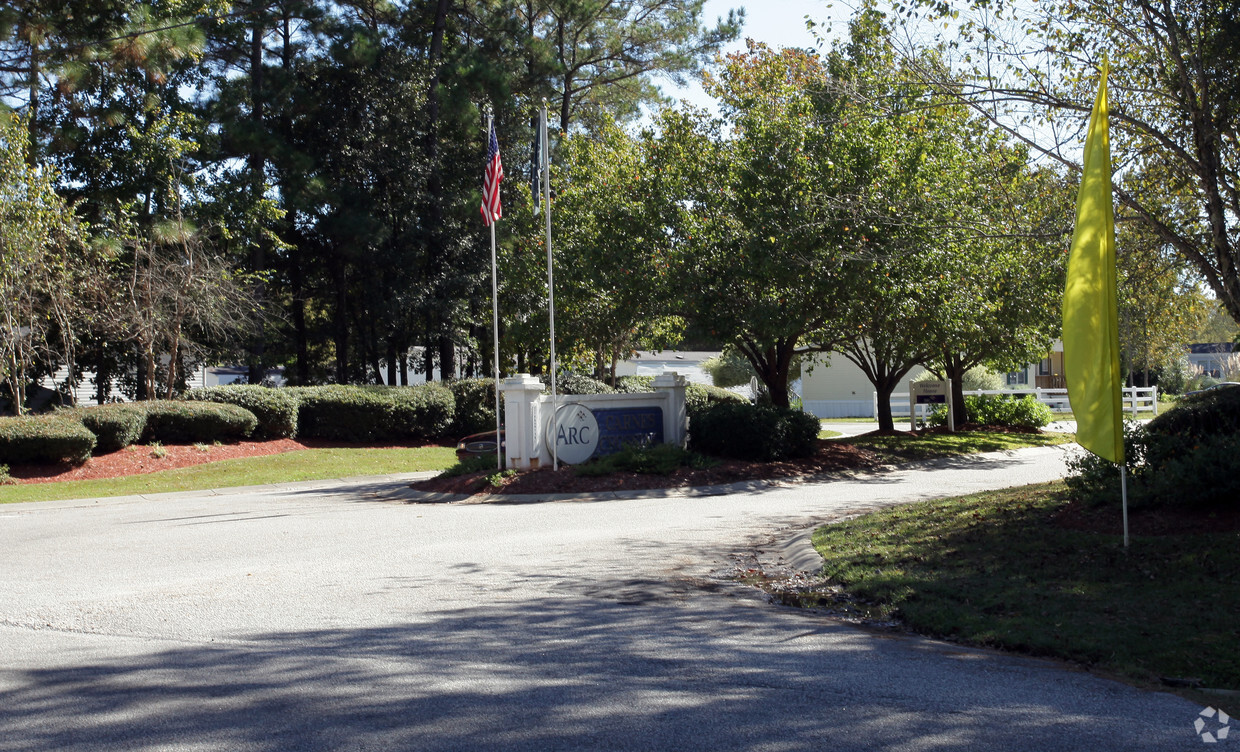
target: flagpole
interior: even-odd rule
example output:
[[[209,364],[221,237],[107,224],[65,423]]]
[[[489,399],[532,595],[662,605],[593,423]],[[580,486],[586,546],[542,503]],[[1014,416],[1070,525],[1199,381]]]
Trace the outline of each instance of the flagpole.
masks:
[[[493,368],[495,387],[497,463],[497,468],[503,471],[503,446],[500,405],[499,339],[498,328],[499,323],[498,308],[496,245],[496,234],[495,221],[490,224],[492,280],[493,312]]]
[[[540,162],[539,169],[545,208],[545,226],[547,257],[550,343],[550,367],[552,402],[552,440],[553,470],[558,470],[558,405],[556,355],[555,343],[553,258],[552,249],[551,225],[550,176],[550,162],[547,139],[547,102],[544,98],[540,114],[540,122],[538,138],[540,145]]]
[[[497,269],[496,236],[496,218],[492,215],[489,220],[491,247],[492,287],[493,317],[493,368],[495,393],[497,469],[502,471],[504,466],[501,415],[499,358],[499,332]],[[493,116],[489,105],[487,111],[487,133],[489,139],[493,129]]]
[[[1126,463],[1120,463],[1123,527],[1123,545],[1126,550],[1129,545],[1129,533],[1127,503],[1126,470]]]

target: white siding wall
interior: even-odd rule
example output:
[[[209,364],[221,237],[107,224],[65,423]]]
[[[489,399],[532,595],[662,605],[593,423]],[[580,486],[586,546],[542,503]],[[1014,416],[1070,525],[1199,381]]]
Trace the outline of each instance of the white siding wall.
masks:
[[[861,369],[840,354],[814,356],[813,369],[803,368],[803,409],[821,418],[875,417],[873,402],[874,387]],[[923,372],[923,368],[916,365],[901,382],[905,384]]]

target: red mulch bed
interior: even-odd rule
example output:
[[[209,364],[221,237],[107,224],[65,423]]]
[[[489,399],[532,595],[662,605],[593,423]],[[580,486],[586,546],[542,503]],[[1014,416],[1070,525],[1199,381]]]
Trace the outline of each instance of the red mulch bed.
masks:
[[[879,461],[870,450],[836,442],[820,440],[817,452],[808,458],[765,463],[736,460],[726,460],[711,468],[697,470],[682,468],[669,475],[649,475],[634,473],[618,473],[601,477],[579,477],[569,466],[563,466],[557,471],[547,468],[524,471],[505,479],[502,487],[497,489],[486,486],[486,477],[495,471],[488,471],[454,477],[415,482],[410,486],[419,491],[459,494],[540,494],[596,492],[693,487],[716,485],[744,481],[802,477],[834,472],[871,469],[880,465]]]
[[[405,443],[353,444],[315,440],[277,439],[265,441],[243,441],[205,446],[205,452],[192,445],[162,445],[166,456],[155,458],[149,445],[133,445],[117,451],[94,456],[81,465],[66,463],[12,465],[8,474],[20,483],[42,483],[109,478],[154,472],[231,459],[276,454],[313,448],[342,447],[424,447],[426,443]]]

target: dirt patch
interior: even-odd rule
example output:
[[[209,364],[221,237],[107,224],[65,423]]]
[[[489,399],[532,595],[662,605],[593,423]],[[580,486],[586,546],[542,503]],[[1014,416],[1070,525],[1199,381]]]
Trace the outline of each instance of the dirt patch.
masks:
[[[278,439],[265,441],[247,441],[217,444],[187,445],[164,445],[158,449],[148,445],[133,445],[117,451],[95,456],[80,465],[65,463],[13,465],[8,473],[19,483],[41,483],[112,478],[174,469],[223,460],[269,455],[314,448],[341,447],[408,447],[425,446],[425,443],[394,444],[390,443],[370,444],[349,444],[313,440]]]
[[[494,471],[414,482],[411,487],[419,491],[460,494],[496,493],[501,494],[535,494],[580,493],[696,487],[747,481],[802,477],[836,472],[873,469],[881,464],[873,451],[834,441],[819,440],[815,454],[811,457],[773,462],[752,462],[736,460],[726,460],[711,468],[701,469],[682,468],[668,475],[651,475],[628,472],[599,477],[578,476],[570,466],[563,466],[557,471],[547,468],[524,471],[504,478],[499,489],[488,486],[486,480]]]

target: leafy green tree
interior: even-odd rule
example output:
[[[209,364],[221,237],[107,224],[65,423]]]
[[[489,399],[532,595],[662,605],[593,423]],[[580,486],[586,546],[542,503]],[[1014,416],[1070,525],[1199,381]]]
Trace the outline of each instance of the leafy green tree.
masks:
[[[575,121],[592,126],[616,118],[623,121],[639,115],[641,107],[661,100],[654,78],[663,76],[679,84],[689,75],[697,73],[726,43],[736,39],[744,20],[744,9],[730,11],[727,19],[718,19],[713,27],[703,26],[703,0],[529,0],[516,4],[517,11],[523,15],[531,36],[532,60],[551,62],[555,103],[559,112],[559,131],[568,132]]]
[[[602,124],[594,134],[569,137],[559,154],[566,178],[554,208],[561,220],[555,248],[557,259],[557,334],[562,343],[556,348],[565,355],[588,353],[595,378],[615,380],[616,363],[641,348],[665,348],[674,342],[681,327],[679,319],[667,313],[668,244],[656,203],[651,201],[657,179],[649,164],[650,140],[631,137],[614,124]]]
[[[1198,288],[1198,281],[1186,263],[1145,226],[1131,223],[1117,228],[1117,289],[1119,301],[1119,338],[1130,385],[1135,385],[1136,373],[1141,372],[1144,386],[1149,386],[1150,371],[1175,362],[1184,355],[1194,331],[1200,328],[1208,313],[1207,302]]]
[[[777,405],[787,406],[791,366],[805,346],[828,347],[845,337],[840,325],[854,279],[857,248],[851,241],[851,200],[869,176],[864,144],[843,138],[840,95],[827,89],[825,72],[817,58],[798,50],[773,51],[756,44],[748,52],[730,56],[718,76],[708,78],[707,89],[722,102],[722,119],[694,111],[666,112],[659,122],[661,133],[650,162],[658,182],[652,193],[676,215],[670,218],[670,269],[678,283],[675,298],[677,310],[712,335],[728,340],[748,359]]]
[[[74,301],[73,290],[78,289],[85,255],[80,247],[81,229],[70,208],[55,192],[56,174],[53,169],[29,166],[29,132],[24,120],[0,113],[0,380],[17,415],[23,413],[26,387],[39,361],[54,362],[66,357],[72,364],[75,324],[81,320],[85,301]]]
[[[1234,320],[1240,321],[1240,231],[1234,218],[1240,199],[1236,143],[1240,143],[1240,79],[1234,74],[1240,58],[1240,21],[1231,3],[1164,3],[1150,0],[1116,3],[1099,0],[1062,0],[1035,4],[981,1],[954,5],[926,0],[895,3],[896,11],[915,22],[951,15],[960,34],[950,41],[961,51],[950,80],[933,70],[923,71],[925,78],[968,103],[1036,148],[1040,154],[1079,170],[1079,146],[1097,86],[1096,72],[1105,56],[1110,58],[1109,94],[1112,158],[1116,167],[1141,176],[1140,180],[1115,184],[1118,220],[1134,217],[1190,263]],[[967,76],[963,86],[956,77]]]

